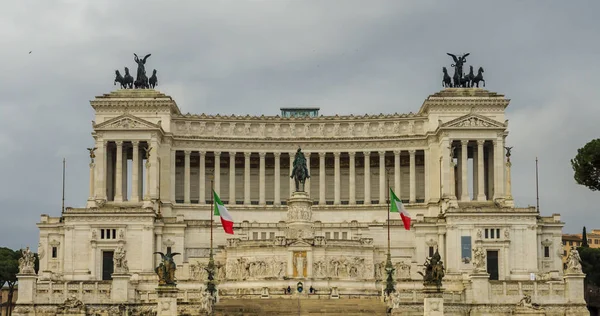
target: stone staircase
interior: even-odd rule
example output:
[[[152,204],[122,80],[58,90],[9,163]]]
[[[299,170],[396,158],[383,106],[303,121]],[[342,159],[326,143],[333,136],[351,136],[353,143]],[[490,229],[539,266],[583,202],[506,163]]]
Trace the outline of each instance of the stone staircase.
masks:
[[[265,316],[269,315],[286,316],[299,315],[352,316],[367,315],[371,316],[382,315],[386,315],[386,305],[377,298],[365,298],[331,299],[327,298],[319,299],[298,299],[294,296],[285,298],[255,299],[223,299],[215,305],[215,316]]]

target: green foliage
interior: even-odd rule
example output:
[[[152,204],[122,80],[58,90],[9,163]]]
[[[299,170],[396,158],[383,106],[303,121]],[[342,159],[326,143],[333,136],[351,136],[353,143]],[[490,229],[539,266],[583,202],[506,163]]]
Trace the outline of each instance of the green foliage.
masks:
[[[582,269],[586,276],[586,282],[593,285],[600,286],[600,248],[579,247],[578,251],[582,261]]]
[[[587,236],[586,228],[584,225],[582,235],[582,247],[589,247]]]
[[[8,282],[16,282],[16,275],[18,272],[18,259],[20,256],[19,252],[8,248],[2,247],[0,250],[0,287],[5,285]]]
[[[600,139],[596,139],[589,142],[583,147],[579,149],[575,158],[571,160],[571,162],[574,172],[574,178],[577,183],[585,186],[594,191],[600,190]]]

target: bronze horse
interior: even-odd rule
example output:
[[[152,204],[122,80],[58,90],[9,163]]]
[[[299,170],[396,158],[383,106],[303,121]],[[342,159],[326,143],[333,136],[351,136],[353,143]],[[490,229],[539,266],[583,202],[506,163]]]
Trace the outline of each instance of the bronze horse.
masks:
[[[474,77],[472,81],[475,86],[478,87],[479,87],[479,82],[482,81],[483,83],[483,87],[485,87],[485,81],[483,77],[483,75],[484,69],[481,67],[479,67],[478,72],[478,74]]]
[[[450,76],[448,74],[446,67],[443,67],[443,73],[442,86],[445,87],[452,87],[452,80]]]

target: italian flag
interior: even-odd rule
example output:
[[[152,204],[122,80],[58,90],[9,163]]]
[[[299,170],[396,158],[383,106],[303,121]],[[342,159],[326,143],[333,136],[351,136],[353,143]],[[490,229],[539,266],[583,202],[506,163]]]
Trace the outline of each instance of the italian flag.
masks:
[[[233,229],[233,219],[225,206],[220,199],[216,192],[213,191],[214,197],[214,216],[220,216],[221,222],[225,233],[230,234],[234,234]]]
[[[410,226],[411,220],[410,216],[406,210],[405,209],[402,202],[395,194],[391,188],[390,189],[390,203],[391,205],[390,212],[396,212],[400,213],[400,216],[403,222],[404,226],[406,230],[410,230]]]

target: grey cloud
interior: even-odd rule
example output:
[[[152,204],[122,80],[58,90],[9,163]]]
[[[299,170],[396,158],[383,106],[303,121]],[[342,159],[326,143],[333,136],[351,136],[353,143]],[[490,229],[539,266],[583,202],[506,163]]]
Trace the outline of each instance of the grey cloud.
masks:
[[[222,114],[277,114],[282,106],[304,105],[319,106],[323,114],[415,113],[427,96],[441,89],[441,67],[451,63],[445,52],[472,52],[467,64],[486,69],[487,88],[513,99],[506,115],[510,122],[509,144],[513,146],[513,192],[519,205],[535,204],[535,156],[540,158],[540,201],[543,214],[562,213],[567,232],[578,232],[584,224],[600,228],[596,207],[600,201],[598,194],[574,184],[569,160],[584,143],[598,136],[599,106],[594,105],[600,45],[595,39],[600,30],[595,14],[600,10],[599,2],[526,1],[483,2],[479,1],[357,1],[125,1],[17,1],[3,6],[0,18],[0,197],[3,213],[10,216],[0,224],[0,240],[10,247],[37,243],[36,223],[41,213],[60,214],[62,156],[67,158],[67,205],[83,206],[88,193],[88,159],[85,149],[93,142],[90,135],[93,113],[88,100],[113,90],[113,69],[134,68],[132,53],[153,53],[147,67],[159,69],[160,90],[174,97],[184,112]]]

